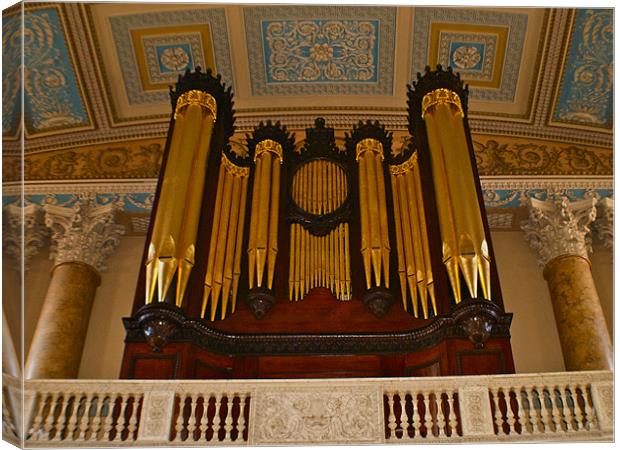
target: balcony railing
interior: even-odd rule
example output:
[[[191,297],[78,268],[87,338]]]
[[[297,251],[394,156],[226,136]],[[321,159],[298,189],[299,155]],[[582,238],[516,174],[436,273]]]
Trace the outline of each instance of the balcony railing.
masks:
[[[425,443],[527,441],[611,441],[613,437],[613,374],[601,371],[465,377],[362,379],[193,381],[73,380],[38,380],[25,382],[23,394],[23,416],[21,407],[21,382],[5,374],[3,378],[3,437],[10,442],[28,447],[115,446],[158,446],[251,445]]]

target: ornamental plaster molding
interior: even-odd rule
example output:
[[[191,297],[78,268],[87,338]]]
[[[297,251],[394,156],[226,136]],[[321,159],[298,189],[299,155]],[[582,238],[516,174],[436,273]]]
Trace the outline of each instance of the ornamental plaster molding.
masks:
[[[598,201],[597,206],[597,217],[593,225],[593,230],[596,235],[603,243],[606,248],[613,249],[613,240],[614,232],[613,228],[614,224],[614,203],[613,199],[609,197],[606,197]]]
[[[526,201],[526,205],[529,211],[529,218],[521,223],[521,227],[525,234],[525,239],[537,253],[539,265],[544,266],[553,259],[565,255],[576,255],[587,259],[591,248],[590,224],[595,220],[597,199],[593,196],[582,200],[572,202],[565,196],[551,193],[546,201],[531,198]]]
[[[82,262],[90,265],[100,272],[106,269],[105,261],[116,249],[120,241],[120,237],[125,231],[125,227],[116,223],[116,212],[122,209],[118,202],[113,201],[103,205],[97,204],[96,196],[89,193],[82,193],[78,195],[78,199],[72,206],[44,205],[45,223],[51,230],[51,237],[50,258],[54,260],[56,265],[66,262]]]
[[[23,260],[24,270],[29,270],[30,266],[30,261],[40,250],[47,242],[49,234],[49,230],[45,227],[43,217],[43,211],[40,205],[30,203],[24,206],[13,203],[6,205],[3,209],[3,249],[6,255],[13,259],[16,264],[10,266],[17,270],[21,270],[22,244],[23,242]]]

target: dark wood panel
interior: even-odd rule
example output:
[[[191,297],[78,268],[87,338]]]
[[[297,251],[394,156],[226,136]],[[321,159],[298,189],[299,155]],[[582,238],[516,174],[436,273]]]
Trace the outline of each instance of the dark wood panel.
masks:
[[[355,355],[345,356],[272,356],[258,357],[258,378],[306,378],[335,377],[375,377],[383,375],[380,358],[376,355]]]
[[[456,356],[457,374],[462,375],[480,375],[499,374],[506,373],[506,365],[504,356],[502,350],[473,350],[471,351],[457,352]]]
[[[128,377],[131,379],[173,379],[177,378],[179,363],[178,355],[174,354],[170,355],[146,354],[132,354]]]

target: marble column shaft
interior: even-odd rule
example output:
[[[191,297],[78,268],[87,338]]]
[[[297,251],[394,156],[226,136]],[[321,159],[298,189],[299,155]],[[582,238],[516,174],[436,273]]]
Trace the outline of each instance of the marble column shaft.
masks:
[[[94,194],[80,194],[74,205],[69,207],[54,205],[45,205],[45,222],[51,231],[51,242],[50,255],[56,263],[51,273],[51,278],[34,334],[25,367],[25,377],[30,379],[51,378],[77,378],[93,302],[101,279],[99,273],[105,269],[104,261],[118,246],[124,227],[115,223],[116,212],[119,205],[113,202],[100,203]]]
[[[579,256],[567,255],[555,259],[546,264],[543,274],[548,284],[564,358],[566,369],[570,371],[591,370],[608,370],[612,369],[613,353],[610,338],[594,281],[592,275],[589,261]]]
[[[77,378],[84,342],[96,289],[100,283],[100,276],[92,266],[81,262],[66,262],[55,266],[52,271],[52,276],[33,338],[26,365],[25,376],[30,379],[49,378]]]
[[[590,225],[596,217],[596,198],[591,198],[571,203],[565,196],[551,195],[547,201],[532,199],[528,200],[529,219],[522,224],[522,228],[526,233],[526,239],[532,248],[537,252],[539,264],[544,267],[543,276],[547,280],[566,369],[570,371],[599,370],[611,370],[613,362],[612,346],[596,287],[592,276],[588,253],[591,249],[590,240]]]

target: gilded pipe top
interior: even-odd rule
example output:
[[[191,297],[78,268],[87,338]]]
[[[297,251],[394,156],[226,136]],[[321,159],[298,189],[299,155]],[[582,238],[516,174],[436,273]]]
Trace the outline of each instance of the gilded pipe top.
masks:
[[[256,148],[255,153],[254,161],[256,161],[259,156],[263,153],[268,152],[274,153],[279,159],[280,163],[284,162],[283,161],[283,150],[281,144],[273,140],[269,139],[265,139],[257,144]]]
[[[356,150],[356,161],[358,161],[362,154],[369,151],[376,153],[380,155],[382,161],[384,158],[383,151],[383,147],[381,142],[375,139],[371,138],[365,138],[357,143]]]
[[[445,88],[439,88],[430,92],[423,97],[422,104],[422,118],[424,118],[428,110],[432,107],[439,104],[453,104],[458,110],[460,117],[464,117],[464,113],[462,107],[460,98],[457,93]]]
[[[241,177],[245,177],[249,176],[250,171],[249,167],[244,167],[238,166],[234,164],[229,160],[225,154],[222,154],[222,161],[221,161],[224,166],[225,170],[231,175]]]
[[[413,169],[417,165],[418,157],[417,151],[415,151],[408,160],[403,163],[399,165],[394,166],[390,166],[390,171],[392,175],[398,175],[406,173]]]
[[[175,120],[183,107],[191,105],[197,105],[207,109],[215,121],[217,117],[217,103],[213,96],[206,92],[199,90],[191,90],[182,94],[177,101],[174,116]]]

